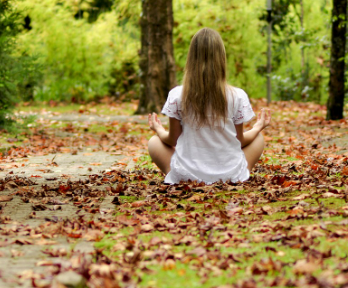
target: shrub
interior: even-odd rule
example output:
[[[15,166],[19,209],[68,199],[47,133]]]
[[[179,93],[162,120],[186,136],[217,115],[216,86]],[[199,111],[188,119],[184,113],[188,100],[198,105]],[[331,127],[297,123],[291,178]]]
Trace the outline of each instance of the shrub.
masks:
[[[22,33],[18,38],[22,50],[40,55],[39,61],[43,68],[44,79],[39,83],[29,78],[27,84],[23,84],[23,94],[29,88],[28,96],[33,95],[36,100],[72,100],[83,101],[107,94],[111,96],[118,95],[122,99],[136,98],[138,86],[136,79],[139,74],[138,59],[138,51],[140,47],[140,34],[139,19],[141,12],[141,0],[91,0],[85,1],[67,0],[63,1],[51,0],[16,0],[17,5],[28,14],[26,20],[30,19],[31,29]],[[173,39],[178,83],[181,82],[188,49],[191,38],[200,28],[207,26],[219,31],[224,41],[228,58],[229,83],[244,88],[251,97],[266,97],[266,62],[267,40],[264,29],[266,23],[263,17],[266,5],[265,1],[249,0],[245,2],[238,0],[176,0],[173,4],[175,26]],[[301,72],[301,87],[311,87],[307,97],[316,99],[325,94],[328,71],[327,62],[329,58],[328,42],[325,35],[329,35],[330,17],[327,9],[330,5],[325,1],[304,2],[304,30],[300,26],[298,16],[298,4],[289,6],[279,28],[274,30],[273,39],[273,74],[285,79],[291,79],[291,89],[295,87]],[[282,81],[274,83],[274,91],[279,91],[278,98],[301,98],[302,88],[293,95],[286,95],[287,87],[280,87]],[[301,62],[301,46],[305,54],[305,68]],[[282,8],[284,0],[279,0],[275,6]],[[297,3],[299,1],[287,0],[286,2]]]
[[[0,3],[0,129],[6,128],[8,129],[14,122],[10,113],[14,106],[21,98],[18,87],[30,77],[34,79],[36,70],[34,59],[26,54],[16,54],[16,46],[15,37],[20,32],[22,16],[13,6],[11,0],[2,0]]]
[[[18,3],[28,14],[31,20],[32,29],[20,35],[19,40],[23,47],[39,54],[39,61],[43,67],[44,79],[35,89],[34,98],[39,101],[55,100],[60,101],[83,101],[106,95],[111,92],[116,93],[115,87],[120,87],[123,78],[113,78],[113,74],[121,69],[125,63],[132,63],[133,69],[137,70],[137,50],[140,45],[138,41],[139,32],[132,28],[123,27],[121,22],[114,11],[102,13],[91,23],[88,12],[88,3],[83,2],[86,7],[78,8],[77,1],[65,1],[59,2],[52,0],[25,0]],[[79,18],[75,16],[79,8],[85,10]],[[110,89],[112,83],[114,89]]]

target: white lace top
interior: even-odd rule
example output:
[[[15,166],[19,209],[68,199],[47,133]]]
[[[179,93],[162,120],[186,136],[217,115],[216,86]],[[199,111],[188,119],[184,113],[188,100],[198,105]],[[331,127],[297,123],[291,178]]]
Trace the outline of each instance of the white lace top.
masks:
[[[165,176],[165,182],[173,184],[181,181],[194,180],[211,184],[220,180],[233,182],[244,181],[248,179],[250,174],[247,168],[247,162],[239,141],[236,136],[235,124],[239,124],[250,121],[255,115],[250,104],[247,94],[242,89],[236,88],[232,88],[233,96],[230,89],[227,95],[228,101],[228,118],[224,126],[218,126],[212,127],[204,126],[199,129],[183,121],[181,113],[181,102],[182,86],[178,86],[170,91],[166,102],[162,110],[163,114],[181,121],[182,129],[182,133],[179,137],[177,142],[176,149],[171,159],[171,171]]]

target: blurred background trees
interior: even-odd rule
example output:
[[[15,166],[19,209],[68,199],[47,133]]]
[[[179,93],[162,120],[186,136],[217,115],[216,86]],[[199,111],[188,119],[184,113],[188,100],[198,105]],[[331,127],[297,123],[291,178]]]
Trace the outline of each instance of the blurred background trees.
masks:
[[[331,48],[330,69],[329,92],[329,97],[327,103],[327,120],[337,120],[343,118],[343,113],[345,94],[345,73],[346,67],[345,63],[347,28],[347,0],[333,0],[331,38]]]
[[[0,3],[0,128],[11,126],[12,120],[9,113],[22,98],[20,95],[24,98],[33,96],[33,85],[37,85],[40,73],[34,58],[26,53],[18,53],[17,49],[16,37],[21,31],[23,17],[15,7],[12,1],[6,0],[1,0]],[[29,84],[31,81],[32,85]]]
[[[12,85],[11,97],[19,96],[26,101],[67,101],[84,102],[108,96],[115,100],[127,101],[140,98],[143,88],[140,82],[143,69],[138,65],[143,53],[141,45],[142,6],[141,0],[9,0],[19,13],[16,28],[7,36],[15,46],[7,50],[9,57],[37,57],[36,65],[40,65],[41,78],[34,73],[25,73],[25,79],[8,75]],[[241,87],[246,90],[250,97],[262,98],[266,97],[266,53],[267,49],[265,1],[253,0],[244,1],[234,0],[175,0],[172,4],[174,18],[173,27],[173,39],[176,79],[179,85],[182,79],[186,56],[191,38],[200,28],[207,26],[216,29],[221,35],[225,43],[228,56],[228,79],[230,84]],[[331,16],[332,4],[331,0],[273,0],[273,53],[272,66],[273,100],[288,100],[326,102],[329,94],[331,31]],[[28,69],[34,71],[34,66],[26,65]],[[0,65],[14,61],[1,61]],[[142,108],[149,104],[141,104]]]
[[[142,114],[153,112],[160,113],[165,102],[168,94],[171,89],[176,86],[176,78],[175,63],[173,49],[173,19],[172,0],[159,0],[155,1],[149,0],[142,0],[142,13],[140,22],[141,30],[141,44],[139,68],[140,68],[140,100],[137,113]]]

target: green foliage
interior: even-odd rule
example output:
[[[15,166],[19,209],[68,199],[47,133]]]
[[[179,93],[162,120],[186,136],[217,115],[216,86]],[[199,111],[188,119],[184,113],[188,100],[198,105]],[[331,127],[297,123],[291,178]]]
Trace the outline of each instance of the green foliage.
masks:
[[[78,2],[78,5],[75,1],[76,12],[74,16],[76,19],[80,19],[86,17],[87,14],[88,23],[89,22],[94,22],[98,19],[99,15],[103,13],[111,10],[113,5],[113,0],[83,0]]]
[[[18,22],[19,14],[13,10],[9,2],[10,1],[1,1],[0,4],[0,128],[4,128],[7,123],[11,121],[8,115],[8,113],[13,107],[17,100],[15,93],[16,86],[13,80],[14,76],[18,73],[18,66],[14,58],[11,54],[11,50],[14,45],[14,37],[18,32]]]
[[[15,38],[19,31],[22,18],[21,14],[14,8],[12,2],[8,0],[2,0],[0,3],[0,129],[6,128],[9,129],[15,123],[10,114],[12,109],[21,98],[18,94],[18,88],[30,77],[34,80],[36,68],[32,57],[27,56],[25,53],[21,54],[17,54],[14,52],[16,48]]]
[[[138,51],[140,47],[140,34],[139,19],[141,12],[141,1],[119,0],[89,0],[81,1],[69,0],[65,1],[49,0],[16,0],[20,8],[29,14],[31,30],[25,30],[17,39],[21,48],[20,52],[28,50],[32,53],[40,55],[40,63],[43,67],[44,78],[39,84],[29,79],[31,92],[36,100],[49,100],[82,101],[105,95],[109,95],[124,99],[137,99],[139,84]],[[266,1],[252,0],[245,1],[233,0],[173,0],[173,7],[175,24],[173,37],[178,83],[182,80],[189,44],[192,37],[199,29],[206,26],[216,29],[221,34],[225,44],[228,57],[229,83],[244,88],[251,97],[266,97],[266,57],[267,43],[265,28],[267,24],[265,11]],[[273,45],[273,99],[289,99],[325,101],[328,78],[330,19],[329,11],[331,7],[328,1],[304,1],[304,28],[300,23],[300,8],[298,0],[274,0]],[[305,52],[305,63],[302,65],[301,51]]]
[[[179,0],[174,2],[174,17],[175,21],[174,38],[175,56],[178,67],[178,79],[181,80],[191,37],[201,28],[207,26],[216,29],[221,35],[224,41],[228,57],[229,83],[245,89],[251,97],[266,97],[266,61],[267,40],[265,32],[266,24],[266,1],[252,0],[245,2],[235,0],[231,1],[223,0],[216,1],[208,0]],[[311,100],[322,101],[326,91],[328,74],[327,63],[329,58],[328,41],[330,16],[327,9],[329,5],[321,1],[313,3],[304,0],[304,30],[300,24],[300,9],[298,0],[273,0],[274,9],[272,62],[273,76],[273,98],[284,100],[294,99],[299,100]],[[306,61],[304,68],[301,64],[301,51],[303,47]]]
[[[326,96],[326,92],[328,81],[329,41],[329,29],[330,18],[327,1],[318,1],[312,4],[305,0],[302,8],[299,0],[273,0],[272,20],[273,44],[272,51],[273,91],[277,98],[281,100],[300,100],[305,101],[309,100],[314,101],[321,102],[325,100],[322,96]],[[264,10],[259,19],[264,22],[260,30],[261,34],[266,34],[267,24],[267,14]],[[266,69],[259,69],[260,75],[265,75]],[[302,10],[303,7],[303,27],[301,27]]]
[[[82,101],[105,95],[109,93],[110,88],[121,84],[114,84],[116,78],[112,78],[114,71],[119,71],[127,62],[136,70],[137,54],[139,32],[134,36],[134,29],[118,25],[117,13],[109,12],[101,14],[93,24],[89,23],[89,12],[82,12],[82,19],[74,19],[79,8],[75,1],[58,2],[54,0],[25,0],[17,3],[28,13],[31,20],[32,29],[20,35],[19,40],[21,45],[40,55],[40,62],[44,67],[45,79],[35,90],[35,100],[49,100]],[[89,3],[82,3],[88,5],[81,7],[87,10]]]
[[[237,0],[230,1],[224,0],[217,1],[207,0],[198,1],[196,0],[182,0],[174,2],[174,18],[176,23],[174,44],[175,54],[179,72],[178,77],[181,81],[183,74],[183,69],[185,65],[187,52],[192,36],[200,29],[207,26],[217,30],[221,35],[224,41],[228,58],[229,81],[231,85],[242,87],[253,97],[260,97],[260,87],[264,87],[265,79],[256,73],[255,68],[259,63],[265,62],[265,56],[261,53],[266,50],[266,44],[258,32],[259,21],[257,15],[258,12],[261,8],[258,1],[248,1],[248,4]]]

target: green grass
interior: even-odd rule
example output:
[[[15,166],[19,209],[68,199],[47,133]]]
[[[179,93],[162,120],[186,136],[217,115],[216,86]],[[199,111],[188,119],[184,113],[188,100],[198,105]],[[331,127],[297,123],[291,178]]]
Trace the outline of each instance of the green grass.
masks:
[[[148,268],[154,271],[155,274],[143,274],[142,281],[139,287],[150,287],[173,288],[177,288],[188,287],[192,288],[197,287],[207,288],[219,285],[231,283],[233,281],[233,277],[230,272],[225,272],[218,277],[209,277],[206,282],[202,282],[203,278],[197,274],[196,268],[195,270],[188,264],[184,264],[177,261],[173,269],[167,269],[163,267],[159,266],[149,266]]]
[[[220,257],[225,257],[230,254],[236,255],[240,262],[232,263],[228,269],[224,270],[219,269],[215,271],[213,267],[219,264],[219,259],[212,260],[202,257],[193,256],[186,258],[177,259],[169,263],[164,260],[155,262],[149,258],[144,258],[142,263],[149,263],[145,266],[153,273],[144,273],[140,270],[136,272],[141,278],[140,287],[148,288],[161,287],[214,287],[227,284],[231,284],[251,278],[256,279],[272,279],[281,275],[289,279],[294,279],[299,276],[294,274],[293,265],[299,260],[306,259],[306,252],[300,248],[295,248],[285,244],[281,240],[275,241],[265,241],[265,235],[276,235],[286,231],[251,232],[253,228],[257,228],[268,220],[271,225],[277,222],[282,223],[290,214],[286,212],[300,201],[291,199],[307,191],[293,191],[285,195],[289,200],[254,205],[258,208],[267,205],[274,209],[286,207],[285,212],[277,212],[270,215],[251,215],[241,216],[248,225],[244,226],[225,224],[228,229],[237,233],[230,241],[229,247],[220,244],[207,249],[219,252]],[[315,237],[310,248],[323,252],[331,250],[333,257],[324,260],[325,267],[336,268],[338,257],[342,258],[348,256],[348,248],[345,239],[335,239],[335,241],[328,241],[327,237]],[[289,229],[305,229],[328,221],[333,222],[324,229],[316,228],[323,233],[329,233],[343,227],[336,224],[346,218],[339,216],[331,216],[319,217],[314,213],[315,218],[310,215],[306,218],[292,218],[287,222]],[[115,236],[122,234],[125,239],[134,232],[134,227],[122,228],[119,233],[107,236],[100,242],[96,244],[98,248],[105,248],[104,253],[112,258],[123,259],[123,255],[130,251],[114,251],[112,247],[122,240],[116,240]],[[264,276],[252,275],[251,266],[271,258],[274,261],[281,261],[285,265],[280,272],[271,270]],[[153,237],[169,239],[169,243],[178,236],[167,231],[162,232],[154,231],[149,233],[139,234],[135,238],[146,246]],[[338,209],[345,205],[345,200],[334,198],[324,199],[320,198],[320,202],[328,209]],[[171,255],[185,255],[196,246],[180,244],[182,245],[171,245],[169,249]],[[199,247],[205,247],[208,238],[201,238],[197,229],[185,231],[183,235],[189,235],[194,236]],[[163,215],[164,220],[167,215],[185,211],[180,210],[168,211],[151,211],[146,208],[148,214]],[[230,199],[231,192],[221,192],[215,195],[220,199]],[[318,207],[317,201],[313,197],[303,200],[312,207]],[[203,211],[203,204],[190,203],[195,209],[194,213],[199,213]],[[122,196],[121,199],[130,203],[141,199],[136,197]],[[143,251],[155,251],[164,247],[161,242],[158,246],[151,247]],[[217,239],[222,235],[220,231],[214,231],[211,236]],[[320,275],[324,270],[318,268],[313,273],[314,277]],[[250,192],[242,191],[232,192],[243,196]],[[138,162],[149,160],[148,156],[143,156]],[[176,203],[189,204],[188,200],[181,200]],[[223,209],[227,204],[220,204],[218,209]],[[204,203],[214,203],[212,198]],[[248,210],[248,205],[241,206]],[[213,205],[213,210],[218,208]]]
[[[129,116],[133,115],[136,107],[133,103],[127,102],[120,105],[114,105],[116,106],[103,104],[94,105],[88,104],[84,105],[78,104],[73,104],[59,103],[55,106],[51,106],[47,104],[43,103],[32,103],[28,106],[21,103],[16,107],[15,112],[24,111],[22,112],[40,114],[49,111],[52,113],[74,113],[89,114],[112,115],[124,115]]]
[[[272,243],[263,243],[251,244],[249,248],[223,249],[220,250],[221,255],[228,253],[232,253],[236,255],[243,255],[244,253],[255,254],[255,256],[245,259],[240,263],[233,264],[228,270],[215,274],[212,272],[204,277],[199,274],[199,270],[193,265],[194,261],[187,263],[183,263],[179,261],[175,261],[174,265],[169,267],[162,263],[162,265],[149,265],[148,268],[154,271],[154,274],[143,274],[142,277],[141,287],[212,287],[220,285],[231,284],[244,279],[251,277],[257,281],[261,276],[251,276],[249,269],[255,263],[270,258],[274,261],[280,260],[284,263],[293,263],[298,260],[304,259],[305,255],[301,249],[296,249],[288,247],[279,247],[278,243],[270,242]],[[331,250],[334,255],[338,257],[345,257],[348,253],[348,247],[343,239],[330,244],[324,236],[317,239],[319,244],[317,247],[318,250],[324,252]],[[290,278],[294,278],[295,276],[291,267],[285,266],[281,273]],[[335,269],[337,263],[331,259],[326,259],[324,263]],[[266,277],[271,279],[280,274],[278,271],[270,271]],[[318,275],[323,271],[319,269],[312,274]],[[275,249],[276,252],[266,250],[266,247]]]
[[[106,133],[109,131],[107,130],[113,129],[111,130],[116,131],[115,129],[107,127],[104,125],[93,124],[88,126],[88,132],[93,133]]]
[[[137,166],[139,166],[139,168],[157,169],[158,169],[157,167],[152,161],[151,157],[147,154],[148,155],[144,155],[140,157],[139,157],[136,163]]]
[[[35,113],[42,113],[46,111],[49,111],[53,113],[57,112],[58,113],[69,113],[78,112],[81,106],[82,105],[76,104],[60,104],[57,106],[52,106],[52,107],[46,104],[39,103],[37,104],[33,104],[29,106],[26,106],[22,104],[20,104],[16,107],[15,111],[19,111]]]

